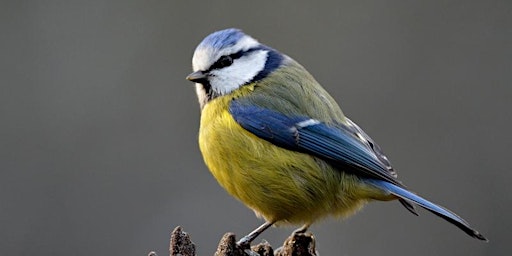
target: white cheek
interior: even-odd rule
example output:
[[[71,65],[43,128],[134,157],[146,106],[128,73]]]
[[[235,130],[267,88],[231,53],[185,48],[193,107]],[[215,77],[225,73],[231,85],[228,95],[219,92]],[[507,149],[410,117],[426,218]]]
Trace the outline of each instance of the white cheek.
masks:
[[[202,84],[197,83],[195,84],[196,88],[196,92],[201,109],[202,109],[208,100],[206,92]]]
[[[257,51],[249,55],[242,57],[234,61],[232,65],[223,69],[217,70],[211,72],[210,83],[212,85],[212,89],[222,95],[229,93],[250,81],[261,71],[264,69],[268,55],[268,51]]]

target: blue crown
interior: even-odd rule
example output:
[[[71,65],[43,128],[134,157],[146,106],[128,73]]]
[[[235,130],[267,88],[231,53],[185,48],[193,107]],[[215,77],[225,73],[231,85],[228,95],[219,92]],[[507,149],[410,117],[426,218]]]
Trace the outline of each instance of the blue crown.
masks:
[[[197,48],[213,47],[214,48],[220,49],[231,46],[235,45],[242,37],[246,36],[241,30],[233,28],[228,28],[230,29],[221,30],[213,33],[209,35],[199,44]]]

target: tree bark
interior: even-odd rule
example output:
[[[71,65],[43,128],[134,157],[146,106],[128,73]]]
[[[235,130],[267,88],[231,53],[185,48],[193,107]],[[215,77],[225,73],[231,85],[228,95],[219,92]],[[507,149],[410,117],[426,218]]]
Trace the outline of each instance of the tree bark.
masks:
[[[259,244],[252,246],[250,250],[241,248],[236,242],[236,236],[232,233],[226,233],[220,240],[215,256],[317,256],[318,254],[315,247],[315,239],[312,233],[303,233],[293,234],[285,240],[284,245],[274,250],[268,242],[263,242]],[[169,251],[171,256],[196,256],[196,250],[195,245],[191,240],[189,235],[179,226],[171,232],[170,247]],[[148,256],[157,256],[157,254],[153,251],[148,254]]]

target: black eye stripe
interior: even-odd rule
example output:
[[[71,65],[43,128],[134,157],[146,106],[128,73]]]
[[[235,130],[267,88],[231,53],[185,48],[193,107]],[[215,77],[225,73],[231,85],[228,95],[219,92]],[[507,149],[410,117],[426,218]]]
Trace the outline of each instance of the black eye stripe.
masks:
[[[233,59],[232,57],[228,55],[229,56],[223,56],[218,59],[220,60],[218,60],[212,65],[210,69],[220,69],[229,66],[233,63]]]
[[[249,51],[241,51],[239,52],[238,52],[234,54],[229,55],[230,57],[234,59],[238,59],[244,55],[244,54],[248,52]]]
[[[220,69],[229,66],[233,63],[233,61],[240,58],[246,54],[247,53],[262,49],[264,48],[258,47],[254,48],[252,48],[244,51],[240,51],[236,53],[228,55],[221,56],[206,72],[217,69]]]

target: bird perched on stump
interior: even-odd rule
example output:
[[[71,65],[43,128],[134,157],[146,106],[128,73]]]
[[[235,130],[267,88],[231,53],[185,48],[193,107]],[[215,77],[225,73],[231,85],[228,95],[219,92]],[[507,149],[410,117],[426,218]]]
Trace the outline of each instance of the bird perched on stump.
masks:
[[[197,47],[192,58],[193,72],[186,78],[196,84],[196,91],[201,109],[201,117],[199,133],[199,144],[205,163],[220,185],[229,193],[267,221],[238,242],[241,246],[247,246],[263,231],[274,224],[304,225],[294,232],[305,232],[309,226],[317,220],[329,216],[347,217],[353,214],[368,202],[376,200],[383,201],[397,200],[409,211],[416,214],[414,205],[418,205],[453,224],[472,237],[482,240],[487,239],[456,214],[411,192],[397,178],[397,174],[379,146],[356,124],[344,115],[337,103],[303,66],[283,53],[261,43],[237,29],[226,29],[209,34]]]

